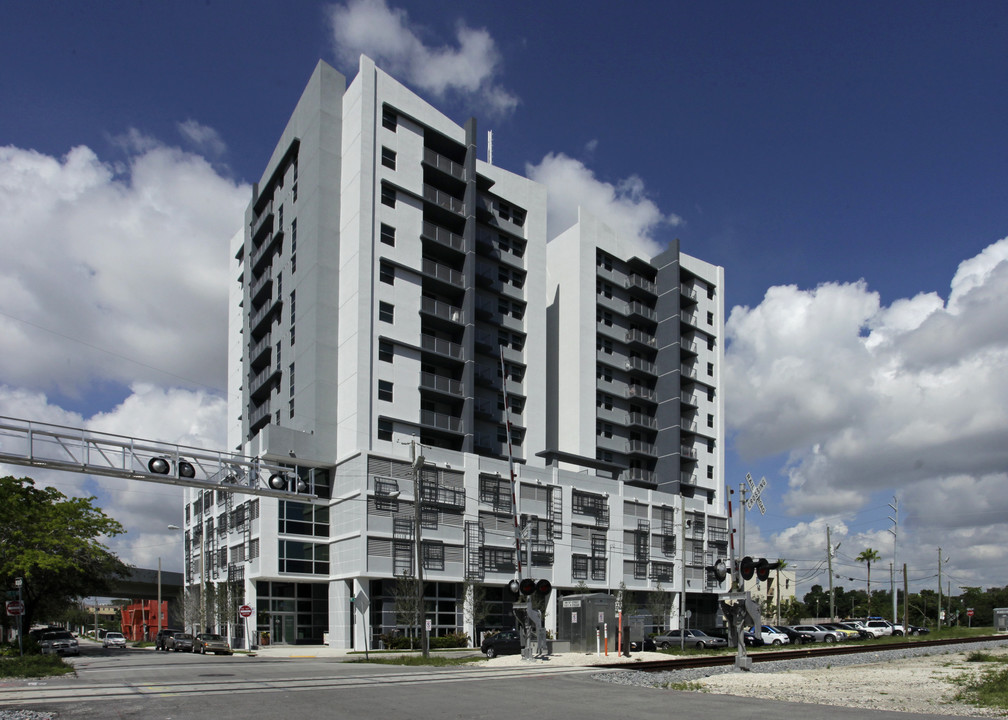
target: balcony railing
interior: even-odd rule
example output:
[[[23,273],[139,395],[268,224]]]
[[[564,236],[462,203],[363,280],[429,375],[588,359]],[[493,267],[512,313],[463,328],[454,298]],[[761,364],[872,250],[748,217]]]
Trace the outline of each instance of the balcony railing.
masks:
[[[455,323],[464,324],[465,320],[462,308],[455,306],[443,301],[436,300],[431,298],[423,297],[421,300],[421,311],[427,314],[435,316]]]
[[[460,344],[425,334],[421,336],[421,348],[426,351],[432,352],[457,359],[461,359],[463,355],[463,349]]]
[[[697,452],[695,448],[689,446],[681,445],[681,457],[692,460],[697,460]]]
[[[461,433],[462,423],[460,418],[450,415],[433,411],[425,410],[421,410],[420,415],[420,423],[426,427],[457,433]]]
[[[426,276],[434,278],[457,287],[463,286],[463,274],[447,266],[426,258],[422,260],[422,273]]]
[[[425,221],[422,226],[422,237],[432,240],[440,244],[461,252],[464,250],[464,238],[460,235],[438,226],[433,223]]]
[[[457,163],[429,148],[424,147],[423,162],[440,170],[460,180],[464,180],[465,175],[464,168],[461,164]]]
[[[652,321],[657,321],[657,314],[656,310],[638,301],[635,300],[627,303],[627,314],[631,316],[639,316]]]
[[[657,429],[657,420],[653,417],[647,415],[643,413],[633,412],[629,414],[628,421],[628,425],[633,426],[642,427],[654,430]]]
[[[652,457],[656,456],[656,448],[655,444],[637,440],[631,440],[626,443],[625,453],[630,454],[634,454],[652,456]]]
[[[693,313],[682,311],[681,316],[682,321],[688,325],[695,327],[699,327],[698,326],[697,314]]]
[[[462,382],[433,373],[429,372],[421,372],[420,377],[420,387],[423,389],[428,389],[458,397],[462,394]]]
[[[653,295],[657,294],[655,285],[656,284],[637,274],[632,274],[627,277],[625,284],[625,289],[639,289]]]
[[[636,357],[627,360],[625,366],[628,371],[635,371],[642,372],[654,375],[657,372],[655,363]]]
[[[637,329],[632,330],[628,330],[625,337],[627,344],[641,344],[651,348],[655,348],[657,344],[654,336]]]
[[[464,202],[445,192],[425,184],[423,187],[423,198],[427,201],[431,202],[454,213],[460,214],[464,214]]]
[[[655,402],[657,398],[656,392],[652,389],[636,384],[632,384],[627,387],[626,397],[632,399],[640,399]]]

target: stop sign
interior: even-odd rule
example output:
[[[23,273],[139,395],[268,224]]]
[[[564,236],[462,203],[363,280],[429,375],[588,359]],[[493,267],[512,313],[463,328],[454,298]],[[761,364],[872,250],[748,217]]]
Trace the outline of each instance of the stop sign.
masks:
[[[967,615],[970,617],[974,616],[974,611],[972,608],[968,608],[970,609],[967,609]]]
[[[246,618],[250,617],[253,613],[253,609],[247,605],[242,605],[239,609],[239,613],[241,617]]]
[[[24,603],[21,601],[6,601],[6,609],[7,615],[14,616],[21,616],[24,612]]]

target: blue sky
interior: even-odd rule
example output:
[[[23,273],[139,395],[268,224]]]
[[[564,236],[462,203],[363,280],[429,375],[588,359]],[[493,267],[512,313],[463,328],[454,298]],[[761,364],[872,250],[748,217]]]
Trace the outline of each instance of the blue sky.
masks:
[[[1008,328],[1000,312],[1008,285],[1008,79],[1008,6],[998,3],[611,3],[359,2],[337,3],[221,2],[133,3],[1,2],[0,53],[0,246],[11,261],[0,272],[0,413],[180,441],[223,438],[221,390],[225,383],[226,251],[249,195],[315,63],[322,58],[352,78],[363,51],[458,122],[475,114],[481,131],[494,130],[494,163],[552,185],[603,199],[597,210],[653,246],[679,237],[684,251],[726,268],[728,481],[736,487],[747,471],[768,478],[767,516],[750,515],[748,547],[798,567],[800,594],[824,579],[825,525],[832,529],[843,586],[861,586],[866,568],[852,559],[867,546],[881,550],[885,577],[892,557],[888,501],[900,497],[900,562],[908,562],[912,586],[936,587],[938,543],[951,558],[944,572],[955,585],[1006,586],[1008,427]],[[108,480],[51,479],[69,491],[83,484],[131,528],[117,548],[136,562],[150,562],[174,536],[154,530],[179,516],[174,489],[126,490]]]

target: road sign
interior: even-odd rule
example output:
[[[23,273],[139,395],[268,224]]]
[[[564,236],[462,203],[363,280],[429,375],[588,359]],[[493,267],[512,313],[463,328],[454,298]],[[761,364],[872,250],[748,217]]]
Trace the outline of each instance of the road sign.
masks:
[[[24,614],[24,602],[15,600],[6,602],[6,613],[10,616],[19,616]]]
[[[972,608],[968,608],[966,614],[970,617],[974,616],[974,611]]]
[[[253,613],[253,608],[247,605],[242,605],[239,609],[239,615],[244,618],[249,618]]]
[[[763,516],[766,510],[761,498],[761,494],[766,487],[767,483],[765,476],[760,479],[759,483],[754,485],[750,474],[746,474],[746,480],[751,491],[750,497],[746,499],[746,509],[751,511],[755,504],[759,509]]]

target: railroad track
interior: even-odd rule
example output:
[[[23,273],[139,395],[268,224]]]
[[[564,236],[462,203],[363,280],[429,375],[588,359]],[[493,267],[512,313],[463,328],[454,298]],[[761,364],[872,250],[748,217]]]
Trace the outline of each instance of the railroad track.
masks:
[[[1003,635],[980,636],[964,638],[891,642],[876,644],[818,644],[801,645],[785,650],[747,652],[748,657],[755,663],[821,657],[892,651],[910,648],[931,647],[992,641],[1008,641],[1008,636]],[[734,665],[737,653],[728,654],[693,655],[682,657],[671,657],[667,660],[643,661],[633,664],[632,668],[624,664],[598,663],[593,667],[652,672]]]

